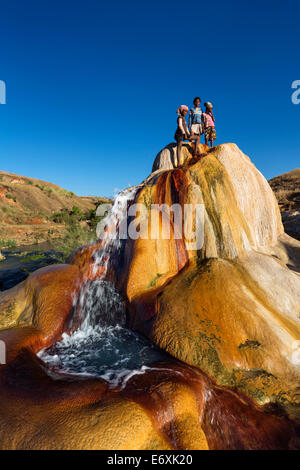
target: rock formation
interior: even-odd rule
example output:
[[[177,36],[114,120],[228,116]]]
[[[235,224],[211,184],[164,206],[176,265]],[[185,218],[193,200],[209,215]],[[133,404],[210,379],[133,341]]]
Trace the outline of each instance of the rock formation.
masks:
[[[109,275],[127,299],[129,326],[145,335],[155,344],[173,356],[165,363],[156,365],[156,370],[132,378],[123,390],[111,390],[104,380],[53,380],[35,355],[41,348],[53,344],[67,328],[74,296],[84,281],[98,277],[102,267],[95,269],[93,259],[95,251],[101,249],[101,240],[94,246],[84,247],[74,254],[71,264],[43,269],[34,273],[23,283],[0,295],[0,338],[7,343],[7,365],[0,367],[1,401],[5,405],[0,412],[1,427],[0,444],[2,448],[21,448],[180,449],[254,449],[299,448],[300,395],[299,390],[300,360],[299,347],[300,331],[300,244],[284,233],[277,202],[268,183],[251,162],[234,144],[224,144],[210,150],[202,145],[203,158],[192,160],[189,144],[184,147],[185,164],[179,168],[173,168],[174,145],[167,146],[156,158],[152,174],[137,190],[134,203],[142,204],[135,219],[140,238],[127,240],[117,267]],[[193,247],[185,232],[183,238],[176,237],[183,227],[180,219],[171,218],[171,239],[164,238],[166,221],[155,204],[177,205],[198,204],[203,210],[203,244]],[[152,211],[162,231],[155,240],[149,236],[153,227]],[[194,217],[189,223],[194,228],[197,222]]]
[[[282,219],[286,233],[300,241],[300,169],[296,169],[271,179],[269,182],[276,196],[282,215]]]

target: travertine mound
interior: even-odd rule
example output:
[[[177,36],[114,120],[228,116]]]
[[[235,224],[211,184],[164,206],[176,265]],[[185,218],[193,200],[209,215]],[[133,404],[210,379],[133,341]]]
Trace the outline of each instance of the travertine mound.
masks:
[[[37,271],[21,284],[0,294],[0,337],[7,344],[7,364],[0,367],[0,449],[279,449],[300,448],[299,429],[294,419],[299,418],[300,332],[300,243],[284,234],[277,202],[268,183],[247,157],[234,144],[225,144],[210,150],[202,145],[202,159],[192,160],[190,145],[184,146],[185,164],[180,168],[172,168],[169,146],[157,157],[153,173],[136,191],[135,202],[143,204],[134,220],[140,232],[140,238],[127,240],[118,268],[108,274],[127,298],[130,327],[141,332],[174,357],[155,364],[155,368],[130,379],[123,390],[111,390],[104,380],[78,380],[46,374],[45,367],[35,355],[41,348],[53,344],[68,327],[74,298],[85,279],[100,276],[102,268],[93,269],[93,257],[96,247],[101,250],[101,240],[94,246],[84,247],[73,255],[71,264],[47,268]],[[157,228],[149,215],[159,215],[160,207],[152,204],[181,207],[198,204],[203,208],[203,244],[192,248],[185,232],[183,238],[177,237],[183,227],[179,219],[171,220],[171,238],[165,237],[168,227],[164,218],[158,218],[161,231],[157,239],[150,238],[151,228]],[[282,412],[278,413],[277,404],[281,405],[289,416]],[[190,223],[193,228],[197,222],[193,218]]]
[[[300,399],[299,391],[300,377],[299,343],[300,335],[300,278],[298,273],[300,261],[300,243],[285,235],[276,199],[267,181],[247,157],[233,144],[225,144],[208,151],[205,156],[196,162],[191,161],[182,168],[164,171],[169,146],[163,150],[156,159],[157,170],[138,193],[136,201],[144,204],[146,208],[141,218],[146,218],[152,204],[204,204],[204,239],[202,247],[196,250],[187,250],[187,240],[166,239],[151,240],[146,236],[127,243],[127,267],[123,276],[123,284],[131,306],[131,326],[145,334],[156,344],[177,358],[205,370],[221,383],[233,385],[246,391],[259,402],[278,401],[284,405],[298,406]],[[179,230],[174,222],[173,234]]]

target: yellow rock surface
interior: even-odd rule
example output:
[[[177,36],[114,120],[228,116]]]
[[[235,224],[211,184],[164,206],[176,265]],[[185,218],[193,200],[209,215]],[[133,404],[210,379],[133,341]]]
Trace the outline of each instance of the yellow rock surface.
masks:
[[[28,277],[25,281],[11,289],[0,293],[0,339],[5,340],[8,360],[13,359],[22,347],[27,347],[36,352],[56,341],[66,328],[66,323],[71,310],[73,297],[79,286],[80,275],[76,265],[54,265],[36,271]]]
[[[241,394],[215,385],[200,369],[216,379],[219,384],[233,386],[246,393],[258,403],[278,402],[292,415],[300,416],[298,345],[300,338],[300,244],[284,234],[277,203],[269,185],[248,158],[232,143],[211,149],[201,148],[205,156],[198,161],[192,159],[189,145],[184,146],[185,166],[172,170],[172,146],[168,146],[156,159],[153,173],[138,190],[135,201],[143,205],[134,220],[134,228],[142,234],[138,239],[126,241],[124,266],[119,279],[119,286],[127,297],[131,327],[145,334],[154,343],[185,363],[180,365],[170,359],[166,366],[140,376],[124,390],[109,391],[103,380],[76,381],[54,380],[46,374],[34,354],[57,340],[66,329],[74,296],[84,278],[92,278],[93,271],[90,267],[92,246],[77,252],[72,265],[55,266],[37,271],[19,286],[0,294],[0,338],[6,342],[8,364],[0,367],[0,446],[4,449],[193,449],[222,448],[296,448],[294,423],[276,414],[266,413]],[[190,250],[189,240],[185,233],[183,239],[175,238],[182,227],[179,220],[172,220],[171,239],[164,238],[168,227],[163,217],[158,224],[162,231],[157,239],[149,240],[149,232],[157,227],[156,223],[146,225],[152,204],[169,205],[202,204],[204,217],[203,245]],[[194,218],[190,224],[194,229],[197,222]],[[196,371],[186,364],[198,367]],[[160,212],[156,206],[155,217]]]
[[[191,387],[164,380],[159,380],[147,390],[148,385],[136,396],[137,387],[133,387],[134,393],[116,391],[108,392],[106,383],[102,379],[78,380],[69,381],[62,378],[55,380],[45,374],[36,358],[24,350],[7,365],[0,368],[0,449],[50,449],[137,450],[150,449],[154,450],[183,449],[207,449],[207,442],[199,422],[199,413],[195,394]],[[156,406],[158,413],[153,411],[149,403],[154,397],[160,397]],[[141,379],[147,381],[146,376]]]
[[[206,371],[221,383],[236,386],[245,391],[259,402],[278,401],[286,407],[300,406],[300,363],[296,361],[299,356],[300,324],[300,243],[284,234],[277,202],[269,184],[248,158],[233,144],[225,144],[208,151],[206,156],[181,168],[164,171],[165,163],[169,169],[168,153],[172,154],[170,145],[158,155],[154,167],[155,171],[138,194],[137,201],[148,201],[149,209],[152,204],[204,204],[203,246],[190,250],[185,239],[181,248],[176,250],[175,239],[170,239],[167,248],[164,240],[139,239],[129,243],[127,281],[125,288],[131,304],[131,326],[145,334],[156,344],[177,358]]]

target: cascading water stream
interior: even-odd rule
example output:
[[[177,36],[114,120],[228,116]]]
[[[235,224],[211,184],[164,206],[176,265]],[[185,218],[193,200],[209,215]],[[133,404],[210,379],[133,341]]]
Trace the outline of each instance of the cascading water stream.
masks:
[[[115,199],[112,209],[104,220],[106,228],[103,234],[101,246],[93,255],[94,260],[93,273],[101,272],[94,281],[88,281],[83,285],[79,294],[74,301],[74,315],[79,313],[81,324],[77,330],[70,334],[64,333],[62,339],[50,348],[40,351],[38,355],[53,371],[86,376],[97,376],[105,379],[113,386],[125,384],[132,375],[142,373],[149,368],[145,365],[162,359],[166,356],[145,339],[125,328],[126,318],[123,299],[113,284],[106,279],[112,263],[117,263],[122,250],[122,232],[127,225],[127,207],[135,195],[135,189],[122,191]]]
[[[116,196],[115,200],[110,212],[104,220],[103,225],[108,228],[108,230],[104,230],[102,236],[102,241],[101,250],[95,253],[94,256],[95,260],[93,269],[95,274],[99,265],[102,269],[101,278],[103,279],[106,277],[110,262],[114,254],[116,254],[120,249],[122,245],[122,235],[126,226],[127,228],[127,212],[128,204],[134,199],[136,192],[135,188],[123,191]]]
[[[136,192],[135,189],[121,191],[116,197],[110,212],[105,218],[103,222],[104,229],[101,235],[102,240],[100,249],[95,249],[93,256],[94,261],[92,266],[93,274],[100,272],[96,281],[88,282],[82,286],[81,290],[78,296],[74,301],[74,309],[80,312],[80,316],[82,320],[80,331],[88,331],[92,328],[96,327],[99,323],[107,325],[125,324],[125,316],[121,317],[120,311],[123,311],[122,305],[122,301],[115,288],[106,279],[109,270],[113,261],[118,260],[122,246],[122,232],[127,224],[127,211],[128,205],[134,198]]]

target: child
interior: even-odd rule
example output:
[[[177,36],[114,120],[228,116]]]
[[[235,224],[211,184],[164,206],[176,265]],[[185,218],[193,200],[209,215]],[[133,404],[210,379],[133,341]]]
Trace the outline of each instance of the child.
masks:
[[[176,166],[184,164],[181,157],[182,143],[185,140],[194,140],[195,138],[195,142],[194,157],[196,154],[198,149],[198,145],[200,140],[200,136],[196,136],[191,135],[188,129],[185,117],[188,113],[188,107],[182,104],[177,111],[178,116],[177,121],[177,129],[175,135],[175,139],[177,142],[177,162],[175,162]]]
[[[203,130],[204,128],[205,138],[205,143],[207,146],[210,141],[211,147],[213,147],[213,143],[216,139],[215,122],[215,118],[213,114],[213,107],[212,103],[208,102],[207,101],[204,105],[206,109],[202,116]]]
[[[189,128],[192,134],[201,136],[202,132],[202,110],[200,106],[201,100],[199,97],[195,97],[197,98],[194,98],[193,103],[195,107],[190,109],[189,118]]]

